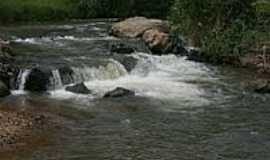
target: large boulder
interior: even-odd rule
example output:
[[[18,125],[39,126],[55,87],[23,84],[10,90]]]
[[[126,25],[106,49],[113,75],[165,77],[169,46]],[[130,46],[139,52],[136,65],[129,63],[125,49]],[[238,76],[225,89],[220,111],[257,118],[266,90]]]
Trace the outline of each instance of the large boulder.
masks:
[[[25,87],[25,91],[26,90],[34,92],[42,92],[46,91],[48,86],[49,86],[51,74],[52,73],[48,70],[44,70],[40,68],[33,68],[30,73],[26,79]]]
[[[109,92],[104,95],[104,98],[115,98],[124,97],[135,96],[135,92],[124,88],[118,87],[112,91]]]
[[[169,34],[170,30],[170,26],[168,22],[162,20],[154,19],[149,19],[142,17],[133,17],[135,18],[130,18],[125,20],[121,22],[116,23],[112,26],[111,33],[113,35],[118,37],[131,38],[141,38],[142,40],[152,52],[154,54],[167,54],[171,53],[181,55],[186,54],[186,50],[182,42],[183,42],[181,38],[181,41],[177,36],[173,36]],[[126,51],[123,52],[127,53]],[[132,52],[131,49],[130,52]],[[124,47],[119,47],[122,48]]]
[[[1,80],[0,82],[0,97],[4,97],[9,95],[10,93],[9,89],[8,88],[5,83],[4,84]]]
[[[170,35],[167,33],[162,32],[156,29],[152,29],[145,31],[142,38],[143,40],[148,46],[153,53],[158,54],[164,54],[170,52],[172,48],[172,42],[170,38]]]
[[[84,83],[80,83],[78,84],[74,84],[76,85],[66,87],[66,90],[73,93],[84,94],[91,94],[91,91],[86,87]]]
[[[170,26],[168,22],[156,19],[148,19],[144,17],[133,17],[135,18],[130,18],[125,20],[121,22],[116,23],[112,26],[111,33],[113,35],[119,37],[135,38],[140,37],[144,34],[144,32],[151,29],[155,29],[165,33],[168,33],[170,30]]]

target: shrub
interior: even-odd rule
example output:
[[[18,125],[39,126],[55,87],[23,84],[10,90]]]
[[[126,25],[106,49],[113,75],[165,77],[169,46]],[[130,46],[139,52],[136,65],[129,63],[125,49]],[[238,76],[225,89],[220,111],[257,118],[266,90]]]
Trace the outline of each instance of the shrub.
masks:
[[[269,32],[269,20],[268,9],[258,9],[257,2],[256,0],[203,0],[205,1],[197,0],[175,0],[175,2],[171,9],[170,20],[175,27],[175,30],[183,34],[192,40],[191,44],[202,48],[206,57],[211,61],[217,62],[222,61],[222,58],[228,56],[238,56],[249,52],[251,46],[257,46],[258,42],[270,40],[270,36],[261,36]],[[270,0],[263,0],[266,1]]]

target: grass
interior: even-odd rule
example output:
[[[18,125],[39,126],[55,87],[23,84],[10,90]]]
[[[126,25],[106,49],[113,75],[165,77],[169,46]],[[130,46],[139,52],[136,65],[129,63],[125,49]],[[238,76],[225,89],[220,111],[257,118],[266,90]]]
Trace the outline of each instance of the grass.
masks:
[[[42,21],[49,20],[64,19],[68,18],[72,16],[73,8],[73,3],[69,0],[1,0],[0,5],[0,19],[2,23],[7,23],[19,21]]]

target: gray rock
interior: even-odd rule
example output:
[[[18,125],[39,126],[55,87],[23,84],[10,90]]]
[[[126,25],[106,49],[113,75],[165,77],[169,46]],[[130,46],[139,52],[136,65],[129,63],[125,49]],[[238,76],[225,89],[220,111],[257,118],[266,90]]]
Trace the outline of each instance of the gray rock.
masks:
[[[256,93],[265,94],[270,94],[270,82],[268,81],[257,81],[257,83],[254,90]]]
[[[138,63],[138,59],[131,56],[115,56],[114,59],[115,59],[123,65],[128,72],[130,72],[135,68]]]
[[[81,94],[91,94],[91,91],[86,87],[84,83],[80,83],[78,84],[74,84],[76,85],[66,87],[66,90],[70,92]]]
[[[104,95],[104,98],[115,98],[122,97],[135,96],[135,92],[124,88],[118,87],[114,90],[109,92]]]
[[[71,84],[73,81],[73,76],[71,76],[75,73],[74,72],[70,67],[67,66],[59,68],[59,72],[61,76],[62,83],[65,85],[67,84]]]
[[[127,45],[122,43],[118,43],[120,44],[113,44],[111,47],[111,53],[124,54],[130,54],[135,52],[135,49],[130,46]]]
[[[29,75],[26,80],[25,86],[25,90],[31,91],[34,92],[42,92],[46,91],[48,86],[50,82],[51,71],[42,70],[41,68],[35,68],[33,69],[32,69],[30,74]]]

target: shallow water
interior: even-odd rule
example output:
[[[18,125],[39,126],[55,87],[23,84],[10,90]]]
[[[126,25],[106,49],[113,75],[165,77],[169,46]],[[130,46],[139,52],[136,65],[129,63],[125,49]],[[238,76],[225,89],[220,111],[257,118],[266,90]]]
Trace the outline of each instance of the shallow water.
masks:
[[[20,54],[17,59],[17,63],[21,66],[22,70],[30,69],[35,66],[50,68],[54,72],[50,89],[46,95],[34,95],[23,91],[23,86],[17,88],[12,96],[8,98],[13,100],[3,100],[18,108],[26,108],[30,106],[62,117],[61,122],[62,127],[54,140],[48,145],[37,148],[33,153],[17,153],[11,158],[21,160],[103,160],[107,159],[114,160],[204,160],[268,160],[270,156],[270,96],[256,94],[246,88],[246,84],[256,78],[254,74],[244,70],[225,67],[219,67],[188,61],[183,57],[178,57],[173,55],[159,56],[146,55],[147,49],[137,40],[131,40],[127,43],[136,47],[138,51],[130,56],[138,59],[138,65],[129,73],[115,56],[109,54],[109,48],[111,44],[128,41],[109,36],[106,32],[111,23],[105,22],[83,22],[85,23],[48,25],[32,25],[1,28],[2,32],[12,43],[16,48],[15,52]],[[84,81],[87,87],[94,92],[90,95],[81,95],[68,92],[64,90],[64,86],[56,70],[63,66],[70,66],[76,73],[72,76],[74,83]],[[113,99],[102,99],[103,94],[117,87],[123,87],[136,91],[136,96],[132,97]]]

